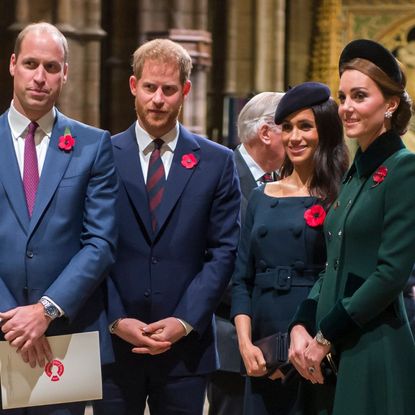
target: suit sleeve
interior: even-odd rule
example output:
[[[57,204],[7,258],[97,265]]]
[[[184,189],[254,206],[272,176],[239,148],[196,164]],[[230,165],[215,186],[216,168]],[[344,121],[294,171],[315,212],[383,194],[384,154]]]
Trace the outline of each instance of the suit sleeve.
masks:
[[[72,320],[98,286],[102,282],[115,258],[115,251],[117,235],[115,221],[115,203],[118,186],[115,170],[111,142],[109,132],[103,132],[98,143],[95,158],[90,171],[90,176],[85,196],[83,219],[83,229],[80,240],[80,249],[44,294],[57,303],[65,311],[65,316]]]
[[[258,190],[254,190],[250,197],[246,211],[245,220],[243,224],[241,236],[238,248],[238,253],[234,272],[232,278],[232,291],[231,314],[232,321],[236,315],[243,314],[251,316],[251,300],[255,277],[255,272],[254,257],[251,248],[251,236],[254,217],[255,193]]]
[[[3,312],[7,311],[18,306],[19,305],[12,294],[7,286],[1,278],[0,279],[0,311]]]
[[[211,206],[207,236],[207,245],[206,260],[203,267],[188,286],[173,315],[185,321],[192,326],[197,333],[203,333],[212,320],[212,316],[230,279],[233,269],[239,235],[240,223],[239,217],[240,203],[240,187],[232,152],[226,149],[227,155],[223,167],[217,166],[223,170]]]

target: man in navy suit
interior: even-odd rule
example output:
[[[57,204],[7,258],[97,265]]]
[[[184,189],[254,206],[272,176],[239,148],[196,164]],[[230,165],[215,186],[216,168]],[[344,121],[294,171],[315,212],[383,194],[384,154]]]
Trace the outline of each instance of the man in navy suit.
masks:
[[[80,123],[61,114],[55,107],[55,103],[67,78],[67,41],[60,31],[48,23],[37,23],[26,27],[18,36],[10,62],[10,70],[14,84],[13,100],[9,109],[0,118],[0,313],[2,337],[20,352],[23,360],[32,366],[44,366],[46,359],[53,358],[46,336],[99,330],[102,364],[113,360],[110,335],[108,334],[104,291],[99,288],[114,259],[116,237],[115,224],[115,206],[117,182],[109,133]],[[85,402],[11,410],[0,413],[49,415],[84,414]]]
[[[243,225],[250,192],[266,180],[276,180],[279,175],[279,169],[284,161],[285,151],[281,139],[281,128],[274,123],[274,114],[279,102],[284,94],[277,92],[262,92],[250,99],[242,109],[238,117],[238,135],[241,143],[234,151],[235,161],[240,182],[242,196],[241,203],[241,217]],[[230,319],[231,293],[231,283],[227,289],[216,312],[217,341],[220,363],[220,369],[209,378],[207,390],[207,395],[209,403],[209,415],[239,415],[243,413],[244,377],[240,376],[241,360],[237,339],[236,330]]]
[[[233,269],[239,230],[240,191],[232,151],[218,144],[191,133],[178,122],[178,116],[184,100],[190,89],[191,58],[183,47],[167,39],[157,39],[146,43],[135,51],[133,61],[133,74],[130,78],[130,89],[135,98],[135,104],[138,120],[129,129],[113,137],[114,156],[121,182],[117,218],[120,229],[119,250],[109,289],[109,311],[114,321],[111,328],[117,362],[108,375],[109,380],[104,387],[104,401],[95,405],[93,414],[143,414],[147,400],[152,415],[202,414],[207,374],[218,368],[213,326],[213,313],[230,278]],[[149,186],[160,186],[163,194],[154,207]],[[160,167],[160,174],[152,175],[155,163]],[[153,157],[157,153],[157,162]]]

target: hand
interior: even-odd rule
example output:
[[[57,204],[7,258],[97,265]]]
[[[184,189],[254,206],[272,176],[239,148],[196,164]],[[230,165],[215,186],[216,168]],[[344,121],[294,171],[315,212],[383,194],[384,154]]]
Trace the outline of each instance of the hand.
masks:
[[[177,318],[173,317],[169,317],[148,325],[143,328],[143,332],[154,340],[161,341],[168,341],[172,344],[176,342],[186,335],[186,331],[183,325]]]
[[[240,344],[240,351],[248,376],[256,377],[260,377],[265,376],[267,372],[266,363],[262,352],[257,346],[253,345],[251,341],[247,340],[242,344]]]
[[[37,303],[31,305],[18,307],[3,313],[0,313],[0,319],[2,320],[1,331],[5,334],[4,338],[9,342],[11,346],[15,347],[23,353],[27,352],[34,347],[35,342],[45,333],[49,325],[52,320],[44,314],[44,308],[42,304]]]
[[[290,362],[292,363],[301,376],[305,378],[310,380],[310,374],[308,370],[309,366],[305,359],[304,352],[310,343],[313,339],[303,325],[297,325],[292,328],[290,335],[290,345],[288,357]]]
[[[135,346],[131,351],[135,353],[148,354],[154,355],[163,353],[171,348],[171,343],[167,341],[158,341],[153,339],[144,333],[143,328],[147,326],[145,323],[136,319],[128,318],[123,318],[118,324],[114,333],[115,334],[127,342]]]
[[[36,367],[36,364],[43,368],[47,362],[53,360],[53,355],[48,341],[45,336],[41,336],[37,341],[35,341],[33,346],[24,352],[20,351],[23,361],[29,364],[32,368]]]
[[[326,346],[319,343],[313,338],[304,352],[305,363],[307,366],[309,375],[308,379],[314,383],[324,384],[324,378],[321,371],[321,363],[325,356],[330,352],[331,346],[329,345]],[[310,367],[314,369],[313,371],[310,371]]]

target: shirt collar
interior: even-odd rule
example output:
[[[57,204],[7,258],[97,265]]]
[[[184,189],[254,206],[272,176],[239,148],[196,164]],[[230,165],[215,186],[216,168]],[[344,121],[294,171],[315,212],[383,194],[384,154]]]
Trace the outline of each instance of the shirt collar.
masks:
[[[369,146],[363,153],[359,147],[356,153],[353,164],[347,173],[346,173],[344,181],[347,181],[356,171],[359,177],[367,177],[371,174],[389,157],[396,152],[405,147],[399,135],[394,130],[389,130],[382,134],[372,143]]]
[[[242,156],[253,176],[255,180],[255,181],[259,181],[266,172],[258,165],[248,152],[243,143],[239,146],[239,150]]]
[[[168,132],[164,135],[160,137],[154,137],[150,135],[147,131],[142,128],[137,120],[135,130],[139,150],[146,154],[150,153],[154,147],[152,143],[155,138],[161,138],[165,143],[170,150],[170,151],[174,152],[175,148],[176,148],[179,135],[179,124],[177,121],[175,126]]]
[[[31,121],[25,116],[18,111],[15,107],[12,100],[8,114],[8,119],[12,134],[13,138],[17,140],[19,137],[23,137]],[[50,139],[56,115],[55,106],[49,112],[36,121],[40,128],[44,133]]]

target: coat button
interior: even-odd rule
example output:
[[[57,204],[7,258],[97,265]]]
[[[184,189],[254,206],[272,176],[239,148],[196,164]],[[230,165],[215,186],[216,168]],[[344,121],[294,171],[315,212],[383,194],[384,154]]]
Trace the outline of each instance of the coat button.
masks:
[[[328,241],[331,241],[332,239],[332,232],[328,231],[327,233],[327,237]]]
[[[338,233],[338,236],[341,237],[342,235],[342,231],[341,229]]]
[[[151,293],[151,290],[149,289],[145,291],[144,294],[145,297],[149,297]]]
[[[334,270],[337,270],[339,266],[339,261],[337,258],[334,262]]]
[[[152,257],[151,260],[152,265],[153,264],[157,264],[158,262],[158,258],[156,257]]]
[[[32,250],[31,252],[30,250],[26,252],[27,257],[29,258],[33,258],[34,254]]]

